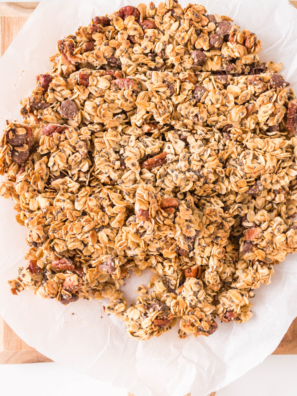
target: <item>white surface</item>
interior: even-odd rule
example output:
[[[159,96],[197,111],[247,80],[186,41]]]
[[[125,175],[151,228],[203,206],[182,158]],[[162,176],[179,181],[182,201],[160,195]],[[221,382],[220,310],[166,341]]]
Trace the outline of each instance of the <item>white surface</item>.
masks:
[[[27,291],[17,298],[10,294],[7,285],[7,280],[14,277],[18,266],[24,265],[23,252],[27,247],[24,241],[26,231],[14,222],[13,202],[1,200],[0,211],[0,312],[9,325],[30,345],[34,346],[44,354],[62,365],[72,367],[93,377],[128,389],[139,396],[181,396],[193,389],[202,396],[231,382],[264,360],[276,347],[292,321],[297,315],[297,275],[296,256],[290,256],[282,266],[278,266],[272,284],[257,291],[253,318],[245,325],[219,324],[219,331],[209,338],[178,340],[174,331],[159,338],[140,343],[128,339],[123,324],[114,318],[103,315],[101,306],[96,302],[81,301],[66,307],[51,300],[43,301]],[[48,56],[54,54],[56,41],[65,35],[73,33],[79,25],[87,24],[93,16],[115,11],[123,5],[123,1],[83,0],[43,0],[21,32],[0,61],[0,125],[6,119],[18,118],[20,99],[30,94],[35,84],[35,75],[49,69]],[[297,12],[283,0],[272,0],[268,2],[263,0],[199,0],[209,11],[233,17],[236,23],[257,33],[264,43],[263,60],[282,60],[285,65],[284,73],[296,89],[297,85]],[[134,277],[127,284],[126,291],[134,289],[139,280]],[[142,0],[126,0],[125,4],[138,4]],[[187,5],[189,0],[183,0],[180,4]]]
[[[112,387],[112,386],[59,366],[55,363],[42,363],[38,364],[16,365],[0,365],[1,390],[1,394],[6,396],[63,396],[67,395],[76,396],[88,395],[111,396],[127,396],[127,392],[125,389]],[[227,387],[217,392],[216,396],[297,396],[297,378],[296,374],[297,366],[297,356],[269,356],[264,362]],[[202,396],[193,389],[191,396]]]

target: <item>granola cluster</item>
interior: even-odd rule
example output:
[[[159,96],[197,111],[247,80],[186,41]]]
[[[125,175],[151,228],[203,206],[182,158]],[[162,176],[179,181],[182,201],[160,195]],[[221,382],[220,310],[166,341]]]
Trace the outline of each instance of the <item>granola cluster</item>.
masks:
[[[15,200],[16,222],[28,228],[26,263],[16,279],[9,282],[14,295],[26,288],[44,298],[53,298],[65,305],[82,298],[109,299],[107,311],[126,321],[128,335],[139,340],[161,335],[172,328],[176,320],[180,321],[179,337],[209,335],[217,331],[216,317],[225,322],[245,322],[251,318],[251,299],[260,284],[269,284],[276,264],[284,260],[287,254],[297,252],[297,222],[293,221],[297,213],[297,101],[289,85],[279,73],[282,64],[262,63],[258,54],[262,45],[255,34],[231,24],[230,17],[207,14],[204,6],[190,5],[184,9],[174,0],[166,0],[165,3],[123,7],[112,15],[95,17],[88,26],[58,42],[57,52],[51,59],[53,67],[50,73],[37,76],[37,85],[31,96],[21,102],[22,123],[9,123],[1,140],[0,173],[7,177],[0,189],[1,196]],[[142,273],[148,267],[155,273],[149,285],[139,287],[137,301],[128,308],[124,293],[125,278]]]

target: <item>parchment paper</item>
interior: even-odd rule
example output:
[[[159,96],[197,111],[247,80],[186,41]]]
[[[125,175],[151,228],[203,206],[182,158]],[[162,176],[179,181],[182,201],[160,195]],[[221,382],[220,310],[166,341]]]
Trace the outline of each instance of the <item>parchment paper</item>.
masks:
[[[252,319],[244,325],[228,324],[219,324],[219,330],[209,338],[189,338],[183,341],[178,339],[176,329],[159,338],[143,342],[128,340],[123,323],[103,313],[102,304],[95,301],[79,301],[66,307],[51,300],[42,300],[26,290],[18,297],[11,295],[6,281],[16,276],[18,266],[24,265],[23,251],[27,249],[25,242],[26,229],[16,224],[12,201],[0,200],[0,313],[12,328],[29,344],[54,361],[85,373],[93,377],[127,389],[138,396],[182,396],[189,392],[196,396],[203,396],[225,386],[261,362],[275,349],[297,313],[297,256],[289,256],[284,263],[277,267],[271,285],[262,287],[256,291]],[[88,24],[92,17],[116,11],[120,7],[128,4],[137,5],[140,0],[119,1],[87,0],[43,0],[0,61],[0,126],[2,131],[6,120],[21,119],[19,115],[19,101],[30,94],[35,85],[35,75],[50,70],[48,57],[56,52],[55,46],[58,39],[75,32],[78,26]],[[237,24],[256,33],[263,43],[262,60],[282,61],[285,67],[283,73],[297,91],[297,11],[284,0],[215,0],[209,1],[199,0],[212,13],[231,16]],[[150,275],[148,270],[143,279],[133,277],[124,288],[131,299],[135,294],[136,285],[147,282]],[[181,1],[184,7],[188,1]]]

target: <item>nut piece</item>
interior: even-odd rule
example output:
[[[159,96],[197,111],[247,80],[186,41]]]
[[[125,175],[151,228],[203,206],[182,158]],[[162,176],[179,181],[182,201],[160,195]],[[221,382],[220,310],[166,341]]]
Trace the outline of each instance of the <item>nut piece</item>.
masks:
[[[221,48],[222,44],[223,44],[223,40],[222,36],[214,33],[212,33],[209,37],[209,39],[210,47],[214,49]]]
[[[166,158],[167,154],[168,153],[164,152],[162,153],[157,155],[153,157],[142,163],[141,168],[151,170],[162,165],[166,164],[167,162]]]
[[[127,78],[118,78],[120,79],[113,80],[112,83],[116,85],[121,89],[131,89],[135,88],[136,85],[133,79]]]
[[[231,27],[231,26],[230,22],[226,21],[222,21],[218,23],[218,28],[217,26],[216,32],[218,35],[225,36],[229,35]]]
[[[288,103],[287,120],[286,125],[289,132],[295,136],[297,133],[297,102],[295,101],[291,101]]]
[[[98,268],[101,271],[108,274],[113,274],[115,269],[114,265],[115,263],[114,257],[109,257],[105,263],[99,265]]]
[[[140,221],[145,221],[149,219],[149,210],[139,209],[137,213],[137,216]]]
[[[72,275],[68,277],[67,277],[64,282],[63,284],[63,288],[70,293],[74,293],[78,291],[81,288],[82,284],[80,281],[80,277],[79,279],[77,275]]]
[[[59,259],[52,262],[52,268],[57,271],[65,271],[70,270],[68,271],[73,271],[74,269],[75,268],[73,263],[72,260],[64,258],[60,259]]]
[[[261,228],[257,227],[253,227],[248,229],[245,235],[245,239],[248,241],[257,239],[261,233],[262,232]]]
[[[93,51],[95,47],[95,42],[93,41],[87,41],[89,42],[85,42],[82,47],[84,53],[85,52]]]
[[[154,21],[149,19],[144,19],[146,20],[143,20],[140,24],[143,29],[143,30],[148,29],[155,29],[156,27],[156,26]]]
[[[82,85],[83,85],[87,87],[89,86],[89,75],[81,72],[79,72],[78,79],[79,84]]]
[[[61,115],[66,118],[68,119],[72,119],[76,116],[78,112],[77,105],[72,100],[68,99],[61,104]]]
[[[178,207],[179,203],[178,205],[178,199],[174,198],[162,198],[160,205],[160,206],[162,209],[172,207]]]
[[[111,19],[109,17],[103,16],[97,16],[95,17],[94,17],[92,21],[93,21],[93,23],[97,25],[101,25],[103,27],[110,26],[111,22]]]

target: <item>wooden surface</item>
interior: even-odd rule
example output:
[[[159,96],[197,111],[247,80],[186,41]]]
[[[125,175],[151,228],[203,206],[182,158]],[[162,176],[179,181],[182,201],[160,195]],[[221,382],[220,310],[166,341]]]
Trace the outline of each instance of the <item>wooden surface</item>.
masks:
[[[32,363],[37,362],[50,362],[51,360],[42,355],[33,348],[29,346],[17,336],[9,326],[8,326],[0,316],[0,364]],[[14,2],[16,3],[0,3],[0,56],[2,56],[6,49],[38,4],[37,2],[20,3]],[[297,354],[297,317],[290,327],[279,346],[273,354]],[[291,2],[297,9],[297,1],[291,1]],[[130,392],[127,396],[134,396]],[[215,396],[214,392],[209,396]],[[189,394],[185,396],[191,396]]]

